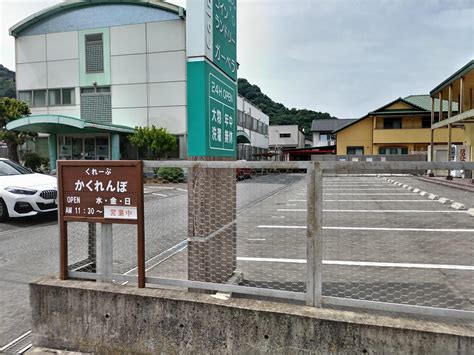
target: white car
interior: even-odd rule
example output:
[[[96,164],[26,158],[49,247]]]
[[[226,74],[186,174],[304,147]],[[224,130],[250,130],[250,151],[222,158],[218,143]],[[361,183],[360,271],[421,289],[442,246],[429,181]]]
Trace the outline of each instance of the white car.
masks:
[[[11,217],[19,217],[32,216],[42,212],[47,212],[57,210],[57,181],[56,177],[31,172],[30,170],[8,159],[0,158],[0,220],[3,221]]]

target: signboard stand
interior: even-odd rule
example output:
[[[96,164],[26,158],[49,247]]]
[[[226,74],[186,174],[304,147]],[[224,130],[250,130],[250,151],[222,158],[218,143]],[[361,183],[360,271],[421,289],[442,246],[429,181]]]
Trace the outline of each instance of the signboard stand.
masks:
[[[112,224],[137,224],[137,253],[138,287],[145,287],[144,201],[143,194],[143,166],[141,161],[58,161],[59,219],[60,245],[60,280],[68,280],[68,222],[88,222],[88,257],[98,270],[100,274],[99,280],[111,282],[113,278],[113,239]],[[96,228],[95,223],[101,223],[101,240],[98,264],[96,256]]]

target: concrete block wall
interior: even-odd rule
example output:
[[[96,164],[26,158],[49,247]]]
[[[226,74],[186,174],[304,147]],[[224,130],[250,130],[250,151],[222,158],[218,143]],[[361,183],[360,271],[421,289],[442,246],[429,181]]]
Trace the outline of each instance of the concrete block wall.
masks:
[[[32,309],[32,333],[34,346],[99,354],[121,353],[162,354],[353,354],[474,354],[474,332],[472,324],[463,326],[446,323],[412,319],[401,316],[390,316],[326,309],[319,309],[303,306],[236,298],[225,300],[216,298],[211,295],[173,290],[151,289],[140,289],[129,286],[78,281],[60,281],[53,278],[46,278],[30,284],[30,301]]]

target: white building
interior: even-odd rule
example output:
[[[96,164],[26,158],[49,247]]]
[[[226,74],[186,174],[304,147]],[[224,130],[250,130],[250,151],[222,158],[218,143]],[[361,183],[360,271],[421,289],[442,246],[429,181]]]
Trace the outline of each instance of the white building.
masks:
[[[305,148],[305,136],[303,132],[299,129],[298,125],[273,125],[269,127],[269,145],[270,149],[277,150],[283,148]]]
[[[311,129],[313,138],[312,147],[317,147],[336,146],[336,137],[333,131],[341,128],[355,121],[357,119],[316,119],[312,121]]]
[[[239,95],[237,104],[238,114],[237,128],[238,130],[238,158],[246,160],[265,160],[269,149],[269,117],[248,101]]]
[[[55,167],[56,159],[139,159],[138,152],[130,145],[126,137],[137,126],[150,126],[163,127],[178,138],[179,150],[170,157],[187,158],[187,116],[186,29],[185,12],[183,8],[157,0],[122,0],[118,2],[104,0],[72,1],[64,2],[28,17],[10,29],[10,34],[15,37],[16,49],[17,97],[30,105],[32,116],[15,121],[7,128],[19,131],[37,132],[49,135],[49,151],[51,167]],[[256,128],[246,125],[241,131],[240,141],[248,141],[258,152],[268,148],[264,127],[268,126],[268,118],[257,109],[239,99],[240,108],[258,122]]]

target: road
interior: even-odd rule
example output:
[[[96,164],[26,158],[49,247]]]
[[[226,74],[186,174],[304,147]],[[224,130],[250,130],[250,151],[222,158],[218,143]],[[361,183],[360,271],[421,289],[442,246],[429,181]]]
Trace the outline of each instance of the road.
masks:
[[[0,348],[30,329],[30,317],[28,284],[41,276],[57,274],[59,265],[59,249],[58,230],[56,213],[25,219],[13,219],[0,225],[0,304]],[[154,186],[145,186],[145,214],[146,260],[150,260],[147,265],[153,265],[156,256],[183,241],[187,238],[187,184]],[[133,270],[136,265],[136,234],[134,226],[124,225],[114,225],[114,273],[124,273]],[[243,209],[269,194],[273,193],[295,181],[295,177],[287,176],[278,185],[272,181],[256,184],[252,183],[254,179],[238,182],[238,209]],[[68,227],[69,235],[69,263],[71,264],[86,258],[88,254],[87,238],[88,234],[87,223],[70,223]],[[96,248],[100,248],[100,239]],[[250,193],[243,194],[244,190]]]
[[[327,177],[324,181],[323,295],[473,310],[474,294],[474,217],[394,185],[379,177]],[[270,174],[238,182],[237,254],[239,271],[243,273],[245,285],[295,291],[304,291],[306,252],[305,240],[306,210],[306,182],[304,174]],[[13,220],[0,226],[0,347],[29,330],[30,314],[28,296],[28,283],[44,275],[58,274],[58,234],[56,216],[52,214],[25,220]],[[165,186],[146,186],[145,193],[146,249],[148,275],[186,278],[187,198],[186,184]],[[133,226],[114,226],[114,272],[134,274],[135,258],[135,231]],[[401,182],[465,203],[474,203],[474,194],[419,181],[411,177],[399,177]],[[86,225],[70,224],[70,262],[78,261],[88,256]],[[165,251],[170,250],[177,253],[168,255]]]

